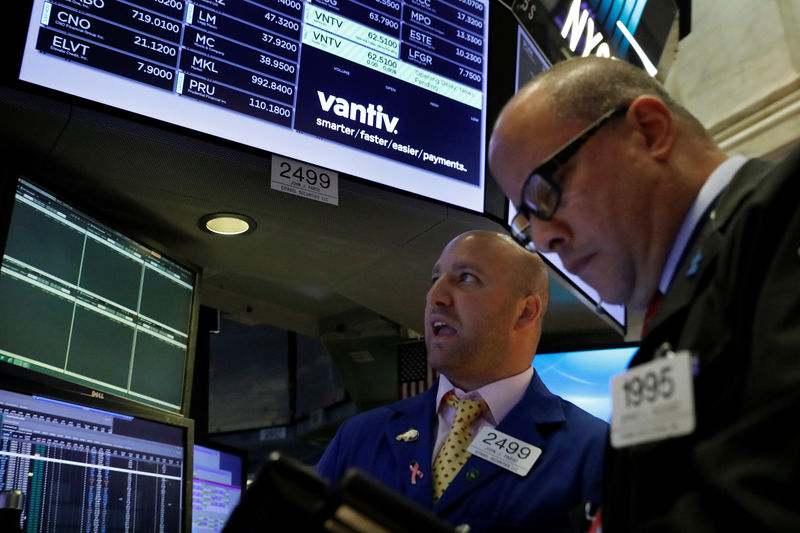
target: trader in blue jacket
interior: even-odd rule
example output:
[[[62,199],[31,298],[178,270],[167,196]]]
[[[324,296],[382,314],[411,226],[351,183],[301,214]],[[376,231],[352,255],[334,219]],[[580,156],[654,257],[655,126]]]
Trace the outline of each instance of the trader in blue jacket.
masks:
[[[317,466],[318,472],[335,484],[349,467],[357,467],[454,525],[469,524],[471,531],[568,531],[573,516],[582,512],[585,504],[599,501],[604,446],[607,435],[607,424],[548,391],[531,366],[541,332],[542,319],[548,305],[549,289],[546,268],[539,257],[519,247],[510,237],[487,231],[469,231],[447,244],[435,266],[425,308],[425,334],[428,362],[441,375],[434,386],[420,395],[357,415],[342,425]],[[459,399],[465,405],[480,405],[480,412],[466,430],[454,429],[463,422],[461,410],[453,406]],[[470,450],[459,453],[457,440],[470,442]],[[452,467],[447,463],[454,452],[462,467]]]

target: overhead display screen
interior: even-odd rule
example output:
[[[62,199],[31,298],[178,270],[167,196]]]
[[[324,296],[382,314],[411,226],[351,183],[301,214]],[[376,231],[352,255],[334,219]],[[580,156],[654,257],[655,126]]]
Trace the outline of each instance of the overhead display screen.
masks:
[[[484,191],[486,61],[488,18],[488,0],[192,0],[34,0],[20,74],[21,80],[297,159],[477,211],[483,211]]]

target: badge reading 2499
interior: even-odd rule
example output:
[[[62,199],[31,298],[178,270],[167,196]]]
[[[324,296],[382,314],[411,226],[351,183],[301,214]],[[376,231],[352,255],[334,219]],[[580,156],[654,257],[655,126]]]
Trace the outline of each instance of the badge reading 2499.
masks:
[[[490,427],[483,427],[467,448],[469,452],[516,474],[524,477],[542,453],[541,449],[509,435]]]
[[[338,206],[338,173],[316,166],[279,156],[273,154],[271,166],[271,189]]]

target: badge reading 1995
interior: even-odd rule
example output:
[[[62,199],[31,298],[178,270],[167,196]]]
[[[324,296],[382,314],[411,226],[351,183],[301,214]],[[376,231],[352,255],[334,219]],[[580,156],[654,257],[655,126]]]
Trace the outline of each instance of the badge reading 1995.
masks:
[[[633,368],[613,378],[611,384],[612,391],[611,444],[615,449],[668,438],[682,436],[693,432],[696,424],[690,354],[686,350],[677,353],[671,352],[669,356],[660,358]]]

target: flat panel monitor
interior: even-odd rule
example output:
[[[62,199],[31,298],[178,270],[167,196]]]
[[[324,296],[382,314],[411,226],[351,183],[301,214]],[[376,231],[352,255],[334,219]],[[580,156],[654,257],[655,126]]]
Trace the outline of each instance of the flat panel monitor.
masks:
[[[540,253],[550,267],[566,280],[573,294],[600,314],[605,320],[623,334],[626,329],[626,311],[624,306],[603,302],[596,290],[590,286],[581,279],[567,271],[557,253]],[[517,27],[517,54],[516,87],[517,91],[530,80],[550,67],[550,62],[533,39],[521,27]],[[509,225],[516,213],[512,199],[510,199],[508,221]]]
[[[609,348],[591,349],[535,354],[533,366],[541,379],[551,392],[571,402],[599,418],[610,422],[612,405],[610,389],[610,381],[612,377],[625,371],[638,348],[634,344]]]
[[[19,80],[256,148],[283,155],[479,212],[484,205],[486,60],[488,46],[489,0],[250,0],[31,0],[31,8],[20,23],[28,27]]]
[[[0,490],[20,490],[23,494],[23,532],[104,532],[149,531],[176,532],[187,531],[187,493],[190,489],[187,466],[191,463],[192,421],[151,409],[153,417],[135,415],[98,406],[89,397],[86,401],[38,386],[40,392],[22,391],[14,381],[3,375],[0,381]]]
[[[207,442],[202,445],[194,444],[192,515],[192,533],[217,533],[222,531],[233,510],[239,502],[246,487],[246,456],[245,452],[224,447],[214,443]]]
[[[17,181],[0,270],[0,363],[11,363],[90,387],[101,393],[108,393],[172,412],[180,412],[186,403],[187,372],[191,364],[193,323],[196,317],[195,292],[197,273],[102,223],[30,182],[21,179]]]

